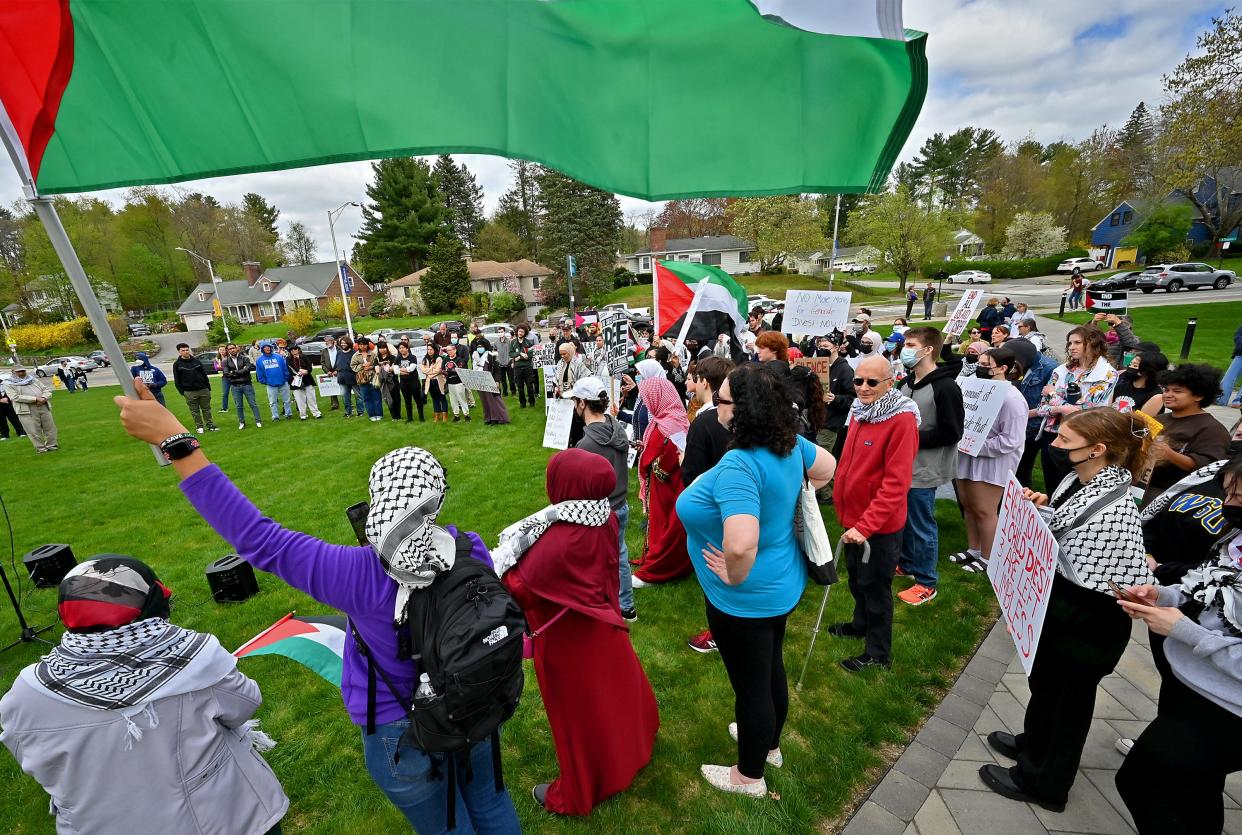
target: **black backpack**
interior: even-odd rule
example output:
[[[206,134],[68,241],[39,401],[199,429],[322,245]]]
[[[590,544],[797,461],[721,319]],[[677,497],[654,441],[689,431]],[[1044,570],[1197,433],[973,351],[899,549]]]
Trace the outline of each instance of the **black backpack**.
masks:
[[[469,750],[480,741],[491,738],[497,792],[503,790],[498,729],[516,711],[524,684],[523,653],[524,616],[491,567],[471,556],[473,540],[459,532],[456,542],[456,558],[452,568],[439,574],[429,587],[412,592],[407,605],[406,629],[398,637],[398,657],[418,661],[420,675],[426,673],[435,695],[429,698],[399,693],[383,670],[371,660],[371,652],[351,624],[351,632],[361,653],[367,658],[368,682],[367,734],[374,734],[376,674],[406,710],[410,725],[400,740],[430,753],[445,754],[448,774],[448,829],[454,828],[456,779],[459,770],[469,779]]]

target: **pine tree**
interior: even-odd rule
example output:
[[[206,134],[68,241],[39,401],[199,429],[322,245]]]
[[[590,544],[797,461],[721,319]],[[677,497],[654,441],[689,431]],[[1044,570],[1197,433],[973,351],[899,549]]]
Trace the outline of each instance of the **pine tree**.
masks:
[[[538,166],[524,160],[510,160],[509,165],[514,177],[513,185],[500,198],[493,219],[511,229],[523,243],[525,257],[539,261],[538,185],[535,174]]]
[[[364,221],[359,237],[362,243],[358,250],[364,273],[378,280],[396,278],[418,270],[425,264],[432,243],[443,229],[445,210],[433,181],[430,168],[425,161],[414,158],[392,158],[371,163],[375,180],[366,187],[370,202],[361,209]]]
[[[1140,102],[1116,136],[1116,146],[1121,158],[1120,167],[1123,174],[1123,182],[1119,184],[1123,197],[1132,198],[1147,191],[1152,183],[1153,149],[1156,136],[1155,121],[1144,102]]]
[[[246,193],[242,199],[242,205],[243,211],[261,225],[264,230],[270,235],[270,244],[275,245],[279,238],[279,232],[277,221],[280,213],[278,209],[258,193]]]
[[[541,165],[535,174],[539,196],[538,206],[542,241],[541,251],[547,265],[559,273],[541,286],[545,302],[555,304],[568,302],[568,294],[564,275],[567,256],[574,255],[579,272],[574,281],[575,303],[585,302],[611,290],[613,266],[620,239],[622,216],[619,202],[613,194],[594,188]]]
[[[448,312],[454,310],[459,299],[469,294],[471,288],[469,271],[465,259],[462,243],[453,234],[441,234],[430,247],[428,270],[424,275],[419,290],[425,307],[432,313]]]
[[[448,154],[438,156],[432,175],[437,189],[446,209],[445,225],[471,252],[477,244],[477,236],[483,221],[483,193],[474,176],[464,165],[457,165]]]

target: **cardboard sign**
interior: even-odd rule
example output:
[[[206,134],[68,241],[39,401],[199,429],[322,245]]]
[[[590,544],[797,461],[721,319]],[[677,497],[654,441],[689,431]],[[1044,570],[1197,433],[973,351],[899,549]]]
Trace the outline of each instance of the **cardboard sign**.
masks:
[[[959,443],[959,452],[976,458],[982,446],[995,423],[1005,400],[1005,389],[1013,384],[1006,381],[986,380],[970,377],[957,380],[961,389],[965,411],[965,419],[962,438]]]
[[[323,397],[328,397],[339,396],[341,392],[340,386],[336,378],[328,375],[318,375],[317,380],[319,395]]]
[[[972,288],[964,291],[962,296],[952,315],[946,324],[943,331],[945,335],[958,335],[963,332],[983,298],[984,290],[980,288]]]
[[[1031,673],[1052,587],[1059,547],[1050,530],[1033,503],[1023,497],[1021,485],[1011,473],[1003,498],[987,571],[1005,621],[1027,675]]]
[[[787,333],[821,335],[843,329],[850,317],[849,312],[852,294],[848,292],[789,290],[786,295],[784,317],[782,321],[782,330]]]
[[[498,384],[490,372],[474,369],[463,369],[459,368],[457,372],[462,382],[467,388],[475,391],[499,394],[500,390]]]
[[[567,449],[573,418],[573,400],[556,399],[549,402],[546,418],[545,429],[542,446],[546,448],[561,450]]]
[[[627,347],[627,339],[629,323],[625,316],[619,313],[605,315],[600,322],[600,326],[604,339],[609,376],[615,376],[624,373],[628,366]]]
[[[830,381],[830,368],[832,360],[827,357],[802,357],[792,360],[794,364],[806,367],[818,376],[823,387],[827,391]]]

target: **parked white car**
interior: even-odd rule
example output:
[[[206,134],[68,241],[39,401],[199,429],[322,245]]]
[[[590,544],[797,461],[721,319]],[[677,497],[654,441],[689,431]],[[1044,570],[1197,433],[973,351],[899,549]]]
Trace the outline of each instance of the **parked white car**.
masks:
[[[1057,268],[1057,273],[1072,273],[1076,267],[1082,272],[1097,271],[1105,269],[1104,263],[1089,257],[1078,257],[1065,260],[1060,263]]]
[[[770,312],[775,311],[777,304],[783,303],[764,295],[747,295],[748,310],[752,310],[758,307],[762,308],[765,312]]]
[[[848,274],[871,274],[877,272],[878,266],[873,264],[849,263],[839,266],[837,271]]]
[[[968,284],[989,283],[993,280],[991,274],[983,271],[975,270],[965,270],[947,277],[950,283],[963,283]]]

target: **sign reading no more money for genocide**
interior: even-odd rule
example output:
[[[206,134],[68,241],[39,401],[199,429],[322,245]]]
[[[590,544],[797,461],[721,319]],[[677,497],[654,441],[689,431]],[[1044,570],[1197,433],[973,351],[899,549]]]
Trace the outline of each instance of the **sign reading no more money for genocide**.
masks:
[[[842,292],[807,290],[789,290],[786,295],[784,317],[782,321],[782,330],[787,333],[819,335],[826,335],[835,330],[842,330],[850,318],[849,311],[852,295],[848,292]]]

